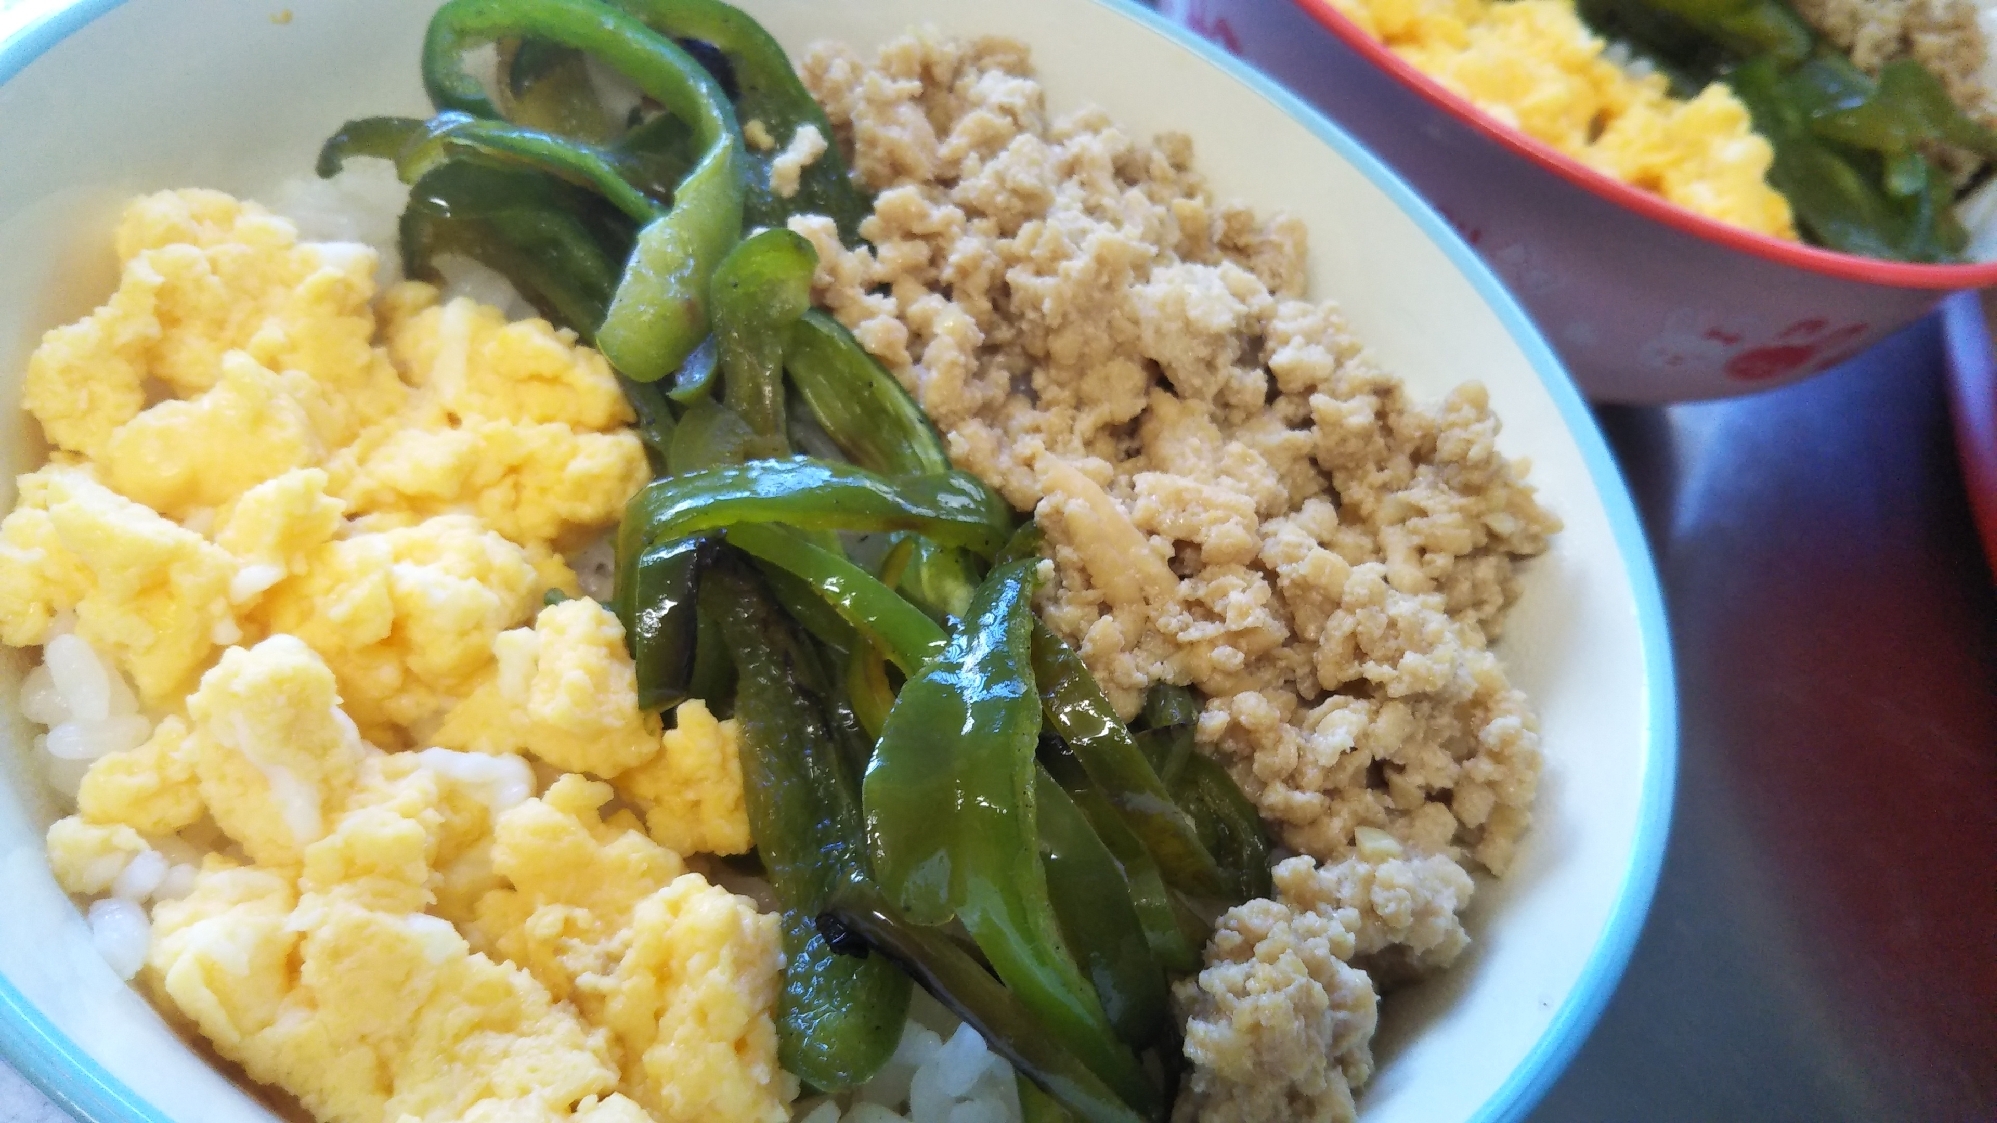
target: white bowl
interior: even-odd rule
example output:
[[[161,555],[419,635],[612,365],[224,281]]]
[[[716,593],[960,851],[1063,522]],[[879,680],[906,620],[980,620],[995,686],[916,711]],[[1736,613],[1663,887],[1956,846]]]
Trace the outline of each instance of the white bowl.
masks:
[[[1448,975],[1389,1000],[1377,1043],[1381,1066],[1360,1100],[1367,1123],[1515,1120],[1531,1108],[1591,1027],[1628,958],[1655,883],[1667,827],[1675,754],[1673,672],[1658,588],[1634,509],[1594,422],[1548,348],[1490,273],[1435,214],[1345,134],[1242,65],[1137,7],[1070,0],[870,0],[753,0],[747,5],[792,49],[824,36],[870,46],[919,21],[957,33],[1009,33],[1031,43],[1054,108],[1094,101],[1135,133],[1187,131],[1217,194],[1300,215],[1311,229],[1313,294],[1335,296],[1383,362],[1426,396],[1473,376],[1489,386],[1508,454],[1529,456],[1545,502],[1567,522],[1549,554],[1530,565],[1500,653],[1541,712],[1547,767],[1535,826],[1508,881],[1482,886],[1470,919],[1476,949]],[[253,196],[309,169],[320,140],[349,116],[424,112],[417,49],[432,5],[422,0],[357,0],[301,6],[279,23],[280,0],[84,0],[0,42],[0,285],[0,504],[12,505],[12,474],[33,468],[43,453],[19,406],[20,375],[41,331],[88,311],[115,283],[108,238],[117,203],[136,191],[202,184]],[[26,724],[11,708],[23,659],[12,654],[0,672],[0,853],[0,1053],[58,1101],[93,1123],[269,1121],[267,1109],[207,1064],[93,954],[85,924],[45,869],[41,832],[56,813],[29,771]]]

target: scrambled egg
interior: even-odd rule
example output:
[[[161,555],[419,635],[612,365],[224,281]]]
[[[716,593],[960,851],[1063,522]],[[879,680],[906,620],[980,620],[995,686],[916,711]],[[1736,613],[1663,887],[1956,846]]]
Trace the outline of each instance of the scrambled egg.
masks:
[[[285,1089],[326,1123],[587,1119],[597,1123],[783,1121],[798,1085],[778,1067],[772,1014],[783,969],[777,918],[687,870],[685,854],[743,852],[750,844],[733,726],[690,702],[668,724],[638,710],[635,672],[616,617],[587,598],[541,607],[550,588],[578,597],[577,579],[559,555],[604,532],[650,474],[627,401],[602,357],[539,319],[508,323],[499,312],[413,282],[376,294],[372,249],[300,242],[290,223],[220,193],[182,190],[134,200],[118,229],[119,290],[89,317],[49,333],[30,362],[24,398],[55,450],[47,467],[19,479],[19,502],[0,524],[0,642],[40,645],[73,613],[76,633],[135,683],[153,730],[143,744],[96,759],[83,778],[75,814],[50,828],[47,853],[59,884],[82,897],[113,891],[137,859],[200,863],[154,906],[145,986],[255,1080]],[[620,795],[648,815],[601,812]]]
[[[612,613],[585,597],[543,608],[533,627],[507,631],[496,637],[497,664],[463,703],[453,710],[433,737],[438,745],[487,753],[530,752],[561,769],[611,778],[652,758],[661,748],[657,725],[638,711],[635,666],[624,645],[623,627]]]
[[[407,520],[447,510],[471,509],[496,531],[521,544],[576,546],[589,530],[616,521],[628,496],[650,478],[642,444],[628,426],[634,418],[613,373],[600,355],[538,320],[508,324],[498,312],[461,299],[440,307],[430,286],[403,284],[385,298],[385,333],[389,352],[417,389],[405,411],[364,435],[333,461],[337,487],[357,511]]]
[[[1790,239],[1797,238],[1788,201],[1764,181],[1774,154],[1768,142],[1754,133],[1748,111],[1723,84],[1715,83],[1688,102],[1670,97],[1667,80],[1657,73],[1638,77],[1602,57],[1604,45],[1580,20],[1570,0],[1333,0],[1341,12],[1412,65],[1499,120],[1600,171],[1711,218],[1762,233]]]
[[[660,752],[649,761],[616,778],[619,790],[642,807],[651,836],[659,844],[680,853],[745,854],[753,844],[748,831],[735,721],[717,721],[702,701],[693,698],[676,709],[677,726],[664,734]]]
[[[89,469],[52,465],[19,480],[20,504],[0,526],[0,541],[12,547],[0,555],[0,637],[15,645],[43,643],[57,611],[75,610],[78,634],[115,660],[131,676],[144,702],[158,706],[181,696],[220,643],[237,635],[227,594],[237,569],[233,557],[196,533],[98,483]]]

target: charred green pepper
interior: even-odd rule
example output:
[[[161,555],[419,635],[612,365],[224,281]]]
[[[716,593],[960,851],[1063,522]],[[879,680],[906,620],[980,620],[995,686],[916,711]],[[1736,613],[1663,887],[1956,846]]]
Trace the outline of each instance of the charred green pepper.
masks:
[[[1061,936],[1038,853],[1034,754],[1040,726],[1040,706],[1032,678],[1030,607],[1032,562],[1016,562],[995,571],[975,593],[970,610],[942,653],[905,684],[888,718],[863,785],[871,853],[883,893],[917,923],[940,924],[957,917],[1008,987],[1053,1036],[1138,1110],[1149,1115],[1159,1107],[1158,1095],[1129,1050],[1117,1040],[1090,984],[1084,979]]]
[[[751,575],[738,566],[720,560],[702,581],[701,604],[717,621],[739,675],[736,699],[746,809],[758,851],[783,910],[786,965],[778,1012],[779,1058],[784,1068],[820,1090],[838,1091],[865,1083],[892,1057],[906,1020],[911,980],[884,958],[859,959],[836,954],[816,928],[816,919],[842,885],[867,880],[868,868],[856,778],[825,719],[812,665],[816,656]]]
[[[866,640],[880,644],[882,651],[908,674],[914,674],[943,648],[947,636],[934,622],[861,567],[781,527],[767,524],[740,524],[726,531],[730,544],[803,580]]]
[[[747,150],[743,166],[747,221],[750,226],[780,226],[792,214],[822,214],[834,219],[847,245],[859,245],[859,225],[871,211],[871,200],[852,180],[825,113],[802,84],[781,46],[752,17],[719,0],[612,0],[662,34],[704,42],[718,49],[730,64],[737,89],[736,106],[742,122],[758,121],[774,142],[771,148]],[[788,198],[778,193],[770,181],[773,162],[799,129],[807,125],[818,131],[828,148],[799,175],[797,192]]]
[[[1050,900],[1065,943],[1091,984],[1112,1027],[1124,1041],[1140,1049],[1152,1044],[1166,1028],[1170,1016],[1165,979],[1132,900],[1121,867],[1068,792],[1043,769],[1035,769],[1035,799],[1040,851]]]
[[[1020,1073],[1083,1123],[1142,1123],[1146,1119],[1127,1104],[1061,1040],[1046,1033],[1027,1006],[962,949],[937,930],[914,925],[873,887],[854,883],[835,893],[818,926],[837,949],[853,956],[876,952],[897,962],[927,990],[973,1027],[993,1050],[1006,1057]],[[1058,1110],[1039,1114],[1041,1120],[1061,1118]]]
[[[650,543],[743,523],[781,522],[800,529],[873,531],[911,530],[988,555],[1002,545],[1010,529],[1011,513],[978,482],[959,472],[890,481],[860,468],[800,456],[701,469],[651,483],[630,500],[620,531],[619,559],[631,558]]]
[[[1138,748],[1081,659],[1043,623],[1035,625],[1032,643],[1035,677],[1049,726],[1061,735],[1090,778],[1149,849],[1168,882],[1186,892],[1205,897],[1225,896],[1227,884],[1219,865],[1202,844],[1194,823],[1175,803],[1168,788]]]
[[[671,211],[642,227],[595,341],[614,366],[638,382],[656,381],[674,372],[707,332],[707,285],[715,266],[739,237],[742,223],[741,140],[731,104],[714,80],[679,47],[632,18],[591,0],[449,0],[432,18],[424,49],[424,78],[437,107],[492,119],[500,115],[478,82],[461,65],[467,49],[509,37],[537,37],[585,51],[625,74],[691,128],[703,156],[676,188]]]
[[[631,589],[630,603],[618,605],[626,625],[627,644],[634,658],[640,709],[657,710],[672,706],[689,696],[694,666],[697,622],[695,598],[701,567],[714,548],[713,536],[696,536],[655,545],[639,557],[633,579],[626,584]]]
[[[787,333],[810,306],[812,278],[818,255],[803,237],[785,229],[765,229],[740,242],[721,262],[710,281],[713,335],[724,380],[725,401],[756,432],[758,456],[779,456],[790,452],[786,436],[784,362]]]

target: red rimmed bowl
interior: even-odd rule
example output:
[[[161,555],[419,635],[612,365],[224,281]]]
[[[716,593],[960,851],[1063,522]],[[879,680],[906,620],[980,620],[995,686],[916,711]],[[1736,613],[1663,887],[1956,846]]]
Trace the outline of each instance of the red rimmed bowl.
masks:
[[[1652,403],[1733,396],[1788,383],[1828,369],[1931,310],[1949,292],[1997,284],[1997,263],[1917,265],[1867,259],[1747,232],[1687,211],[1612,178],[1497,122],[1415,69],[1322,0],[1161,0],[1161,10],[1267,72],[1332,116],[1426,196],[1493,267],[1535,319],[1585,394],[1596,401]]]

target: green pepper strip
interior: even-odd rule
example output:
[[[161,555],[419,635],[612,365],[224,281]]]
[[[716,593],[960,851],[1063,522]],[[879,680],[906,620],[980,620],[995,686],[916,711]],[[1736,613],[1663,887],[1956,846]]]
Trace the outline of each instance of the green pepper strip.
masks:
[[[878,644],[867,642],[855,646],[849,656],[846,672],[846,682],[849,698],[857,719],[870,741],[877,741],[893,704],[894,692],[886,670],[887,661]]]
[[[654,542],[745,523],[781,522],[799,529],[869,531],[912,530],[986,555],[1001,546],[1010,529],[1011,513],[980,484],[959,472],[891,481],[853,466],[801,457],[793,457],[700,469],[649,484],[630,500],[620,529],[619,558],[631,557]]]
[[[1129,898],[1149,947],[1159,966],[1173,974],[1186,974],[1200,969],[1204,932],[1188,932],[1183,912],[1176,904],[1149,851],[1087,775],[1063,741],[1043,736],[1039,757],[1049,776],[1062,786],[1121,869]]]
[[[901,384],[885,371],[845,328],[824,312],[812,309],[789,328],[784,360],[794,386],[821,426],[855,464],[888,475],[928,474],[950,470],[951,465],[941,437]]]
[[[620,376],[619,383],[636,417],[636,429],[647,450],[647,454],[655,475],[667,470],[672,442],[677,428],[677,421],[667,396],[658,384],[636,383]]]
[[[683,405],[690,405],[711,399],[713,385],[719,366],[719,351],[713,335],[711,335],[697,346],[675,374],[673,384],[666,396]]]
[[[1674,16],[1742,57],[1765,55],[1786,66],[1795,64],[1809,55],[1815,36],[1809,26],[1780,0],[1646,0],[1653,7]]]
[[[593,144],[608,142],[613,134],[612,122],[597,96],[581,52],[539,40],[526,40],[500,51],[500,85],[503,116],[521,124]]]
[[[817,253],[805,238],[787,229],[764,229],[741,242],[720,262],[710,283],[713,333],[725,379],[725,401],[756,431],[761,455],[778,456],[790,452],[786,435],[784,365],[786,334],[810,306],[812,276],[817,264]]]
[[[406,275],[435,280],[433,258],[453,252],[477,260],[507,276],[552,322],[575,330],[586,341],[591,340],[618,283],[618,267],[580,211],[581,195],[547,177],[522,170],[462,161],[448,162],[429,171],[412,184],[409,204],[400,219],[400,239]]]
[[[1147,729],[1135,738],[1140,748],[1163,773],[1174,756],[1181,760],[1170,788],[1176,804],[1195,825],[1204,848],[1213,855],[1222,869],[1226,891],[1219,895],[1222,899],[1237,901],[1266,897],[1271,893],[1268,840],[1258,813],[1222,765],[1201,753],[1180,748],[1191,740],[1190,726]]]
[[[1098,1000],[1063,942],[1039,856],[1033,759],[1041,721],[1030,656],[1032,565],[1021,561],[995,571],[975,593],[969,613],[942,653],[903,685],[879,742],[862,788],[875,867],[884,893],[917,923],[940,924],[957,916],[1009,988],[1065,1048],[1071,1050],[1130,1103],[1148,1113],[1157,1106],[1157,1094],[1131,1052],[1117,1041]]]
[[[789,330],[784,362],[799,396],[822,428],[854,464],[888,475],[915,475],[949,471],[950,461],[943,440],[904,388],[834,318],[812,309]],[[924,542],[899,587],[932,617],[944,622],[962,618],[978,578],[972,561],[948,546]]]
[[[715,617],[740,675],[736,699],[746,809],[759,854],[783,909],[786,968],[778,1012],[779,1058],[783,1068],[822,1091],[855,1088],[876,1074],[894,1053],[906,1019],[911,990],[909,978],[883,958],[857,959],[835,953],[814,924],[839,886],[868,876],[857,780],[820,711],[808,669],[817,657],[752,576],[738,566],[719,561],[702,582],[701,605]]]
[[[802,626],[822,646],[837,652],[842,658],[862,642],[853,626],[829,604],[810,583],[781,567],[757,558],[753,560],[758,571],[785,612]]]
[[[974,1028],[994,1051],[1006,1057],[1018,1071],[1083,1123],[1140,1123],[1144,1120],[1058,1039],[1046,1032],[1018,996],[992,977],[975,959],[940,932],[912,924],[875,890],[852,884],[836,892],[819,926],[836,946],[861,954],[872,948],[902,965],[922,986]]]
[[[690,697],[702,699],[718,719],[731,716],[737,676],[717,619],[706,609],[697,607],[695,653],[689,688]]]
[[[780,527],[766,524],[743,524],[728,528],[729,543],[762,560],[785,570],[806,582],[867,640],[880,644],[884,654],[911,676],[943,649],[947,636],[934,622],[858,565],[825,550]]]
[[[585,144],[529,128],[448,111],[431,118],[424,132],[403,149],[397,162],[399,174],[408,182],[446,160],[474,157],[525,166],[597,193],[634,221],[645,224],[666,216],[667,209],[625,180],[611,155]]]
[[[744,463],[751,458],[754,434],[737,414],[723,405],[710,400],[697,402],[679,419],[669,451],[668,462],[672,477],[678,477],[703,470]]]
[[[1194,822],[1174,804],[1170,790],[1136,746],[1080,657],[1044,624],[1036,624],[1033,635],[1033,658],[1036,677],[1048,724],[1065,739],[1083,768],[1150,850],[1164,876],[1174,886],[1197,896],[1216,897],[1224,895],[1227,882],[1214,858],[1200,842]]]
[[[626,638],[634,659],[641,710],[655,711],[676,704],[689,696],[694,664],[697,622],[695,592],[703,562],[712,552],[712,536],[696,536],[654,546],[639,557],[635,579],[628,583],[633,591],[630,603],[619,606],[626,621]]]
[[[746,215],[749,226],[779,227],[792,214],[821,214],[833,218],[846,245],[860,245],[859,225],[872,211],[871,199],[853,182],[825,113],[801,82],[779,43],[751,17],[721,0],[612,0],[617,5],[667,36],[707,41],[729,59],[738,89],[737,108],[742,120],[761,120],[779,146],[767,152],[747,152],[743,173],[746,190]],[[801,125],[812,124],[830,147],[801,174],[797,193],[788,199],[776,194],[770,184],[770,166]]]
[[[372,157],[395,162],[399,178],[412,186],[410,203],[400,221],[405,273],[418,277],[433,277],[430,261],[439,253],[458,253],[475,258],[507,275],[547,315],[590,339],[617,284],[617,269],[590,230],[577,218],[573,201],[559,197],[557,186],[520,169],[451,158],[467,149],[463,143],[448,149],[436,138],[470,119],[452,113],[431,121],[400,117],[350,119],[323,144],[315,169],[322,178],[337,175],[351,158]]]
[[[654,382],[674,372],[707,332],[707,283],[717,263],[739,237],[742,223],[741,140],[731,104],[714,80],[679,47],[636,20],[592,0],[449,0],[432,18],[424,49],[424,77],[436,105],[490,119],[499,114],[477,81],[460,64],[469,47],[511,36],[542,38],[589,52],[633,79],[644,91],[692,127],[703,156],[675,191],[672,210],[642,229],[595,341],[610,363],[635,381]]]
[[[1896,200],[1862,171],[1845,150],[1815,134],[1811,119],[1818,113],[1831,111],[1869,93],[1869,80],[1847,63],[1813,58],[1786,75],[1766,56],[1735,68],[1726,81],[1751,113],[1756,131],[1768,139],[1775,152],[1768,182],[1787,197],[1801,226],[1816,240],[1840,251],[1891,260],[1934,261],[1952,259],[1967,239],[1947,208],[1927,206],[1928,192],[1922,190],[1920,199]]]
[[[1997,134],[1973,122],[1954,104],[1942,82],[1916,60],[1902,58],[1883,65],[1873,90],[1862,101],[1812,116],[1812,128],[1818,135],[1855,147],[1872,149],[1889,154],[1914,152],[1924,143],[1940,143],[1968,149],[1986,158],[1997,159]]]
[[[1092,984],[1112,1027],[1123,1040],[1140,1050],[1154,1042],[1170,1020],[1166,981],[1135,908],[1122,869],[1070,795],[1042,769],[1035,768],[1035,794],[1040,850],[1049,896],[1065,943]]]
[[[412,183],[415,177],[402,176],[402,153],[428,133],[429,122],[423,119],[395,116],[379,116],[348,120],[323,143],[315,165],[315,173],[323,179],[339,175],[347,161],[356,157],[370,157],[390,161],[397,165],[398,177]]]

